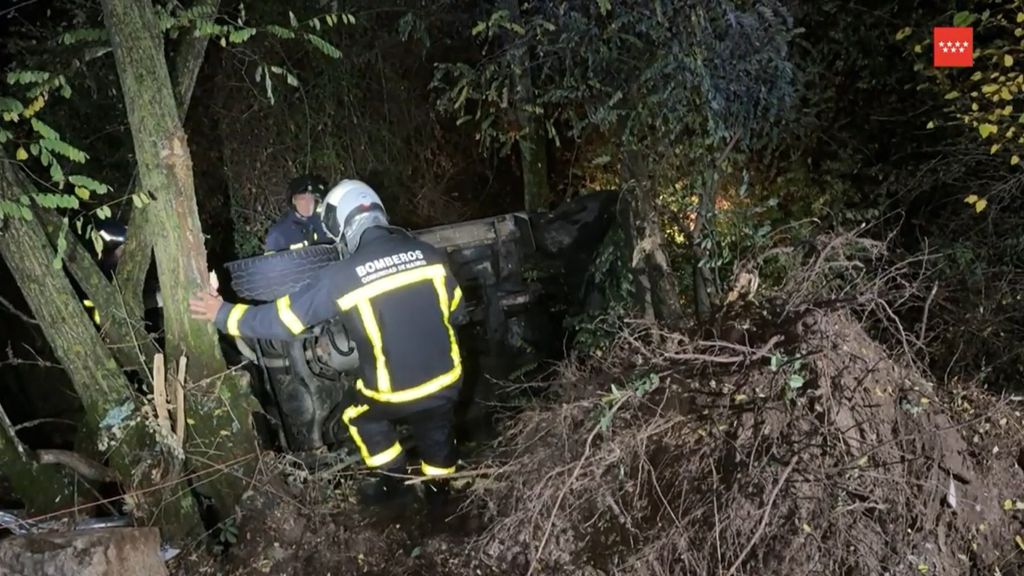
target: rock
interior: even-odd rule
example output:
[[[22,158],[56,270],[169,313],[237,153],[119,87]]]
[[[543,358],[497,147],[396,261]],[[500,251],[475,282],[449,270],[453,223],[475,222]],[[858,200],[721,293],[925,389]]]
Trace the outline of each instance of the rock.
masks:
[[[167,576],[168,572],[161,557],[159,531],[155,528],[109,528],[74,532],[15,536],[0,541],[0,573],[6,576]]]

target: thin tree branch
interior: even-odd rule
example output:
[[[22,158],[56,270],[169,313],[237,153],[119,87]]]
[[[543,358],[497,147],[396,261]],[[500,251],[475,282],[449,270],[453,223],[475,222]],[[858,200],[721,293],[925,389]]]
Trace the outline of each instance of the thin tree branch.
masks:
[[[9,313],[13,314],[22,320],[30,324],[39,325],[39,322],[19,310],[7,300],[0,295],[0,305],[7,309]]]

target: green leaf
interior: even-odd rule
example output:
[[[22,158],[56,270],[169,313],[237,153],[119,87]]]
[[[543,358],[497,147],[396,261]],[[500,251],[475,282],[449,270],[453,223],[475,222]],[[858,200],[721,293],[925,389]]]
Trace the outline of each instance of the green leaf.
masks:
[[[98,194],[104,194],[110,190],[108,186],[90,178],[85,176],[76,174],[68,177],[68,181],[73,185],[83,187]]]
[[[898,31],[895,37],[896,41],[901,40],[911,34],[912,30],[910,27],[905,27]]]
[[[299,27],[299,23],[296,17],[292,11],[289,11],[289,17],[290,23],[292,27]]]
[[[46,150],[59,154],[71,160],[79,163],[83,163],[88,159],[88,155],[82,151],[62,141],[54,140],[47,138],[39,140],[40,145]]]
[[[476,36],[485,31],[487,27],[488,23],[485,21],[479,21],[477,25],[472,28],[471,33],[472,36]]]
[[[62,258],[64,254],[66,254],[67,247],[66,226],[67,226],[66,217],[60,233],[58,236],[56,249],[58,258]]]
[[[274,105],[275,101],[272,88],[272,82],[270,73],[269,72],[264,75],[264,80],[267,96],[272,106]]]
[[[62,186],[65,181],[65,177],[63,171],[60,166],[59,162],[54,161],[50,165],[50,172],[51,180],[55,183]]]
[[[342,54],[339,50],[324,40],[315,35],[307,33],[306,36],[310,43],[312,44],[329,57],[336,59],[341,58]]]
[[[274,25],[268,25],[266,28],[267,31],[276,36],[283,39],[292,39],[296,36],[294,32],[286,28],[280,26]]]
[[[16,70],[7,73],[7,82],[11,84],[36,84],[47,81],[51,75],[49,72],[33,70]]]
[[[986,138],[990,135],[996,133],[998,130],[997,126],[987,123],[983,123],[979,125],[978,129],[982,139]]]
[[[60,140],[60,136],[57,132],[34,116],[31,120],[31,127],[44,138],[55,140]]]
[[[237,44],[244,42],[250,38],[256,33],[256,29],[252,28],[243,28],[231,32],[228,38],[230,42]]]
[[[136,207],[142,207],[143,205],[142,199],[137,194],[131,196],[133,204]]]
[[[955,13],[953,20],[953,26],[958,27],[966,27],[971,25],[976,19],[977,15],[971,13],[967,11],[963,11]]]
[[[792,389],[797,389],[803,386],[805,381],[804,377],[798,374],[792,374],[787,381],[787,385]]]
[[[74,189],[75,194],[84,201],[88,201],[90,197],[90,190],[81,186],[75,186]]]
[[[0,97],[0,112],[12,113],[16,115],[21,113],[24,109],[24,107],[20,101],[16,99],[8,97]]]
[[[954,99],[960,96],[959,92],[955,90],[952,91],[947,93],[944,97],[947,101],[948,100]]]

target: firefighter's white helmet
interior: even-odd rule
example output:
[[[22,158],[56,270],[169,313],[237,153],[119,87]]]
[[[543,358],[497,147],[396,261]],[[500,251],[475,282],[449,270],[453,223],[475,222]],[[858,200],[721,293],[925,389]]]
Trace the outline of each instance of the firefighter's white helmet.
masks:
[[[354,252],[358,247],[360,239],[364,231],[373,226],[388,226],[387,214],[380,198],[372,188],[362,181],[346,179],[335,185],[328,193],[318,208],[323,226],[328,235],[336,241],[344,240],[349,251]]]

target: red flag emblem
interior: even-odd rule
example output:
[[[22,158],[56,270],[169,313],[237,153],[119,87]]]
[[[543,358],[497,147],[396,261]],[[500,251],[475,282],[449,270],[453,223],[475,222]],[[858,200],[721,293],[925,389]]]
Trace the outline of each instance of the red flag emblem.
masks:
[[[933,66],[938,67],[971,67],[973,63],[973,29],[969,27],[936,27],[933,31]]]

